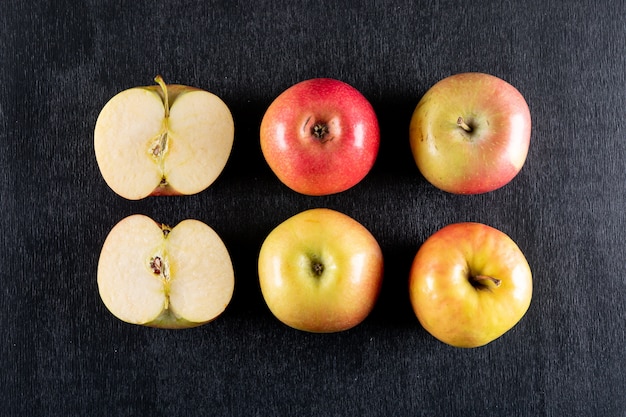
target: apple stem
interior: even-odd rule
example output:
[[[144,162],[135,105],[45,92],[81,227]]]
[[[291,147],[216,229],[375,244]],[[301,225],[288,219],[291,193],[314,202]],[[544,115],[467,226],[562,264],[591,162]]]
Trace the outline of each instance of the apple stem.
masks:
[[[480,275],[480,274],[469,278],[472,285],[478,288],[491,290],[493,288],[498,288],[501,284],[501,280],[491,276],[485,275]]]
[[[169,102],[167,85],[161,75],[157,75],[154,80],[157,84],[158,83],[161,88],[163,92],[164,98],[165,118],[169,118]]]
[[[457,125],[467,132],[472,132],[472,127],[467,124],[464,120],[462,116],[459,116],[457,120]]]

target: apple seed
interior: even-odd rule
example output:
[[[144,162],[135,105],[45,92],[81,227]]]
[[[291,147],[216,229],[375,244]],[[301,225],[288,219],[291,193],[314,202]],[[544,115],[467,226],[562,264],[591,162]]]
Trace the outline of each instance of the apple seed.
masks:
[[[154,157],[159,158],[163,156],[167,152],[168,138],[168,132],[164,130],[164,132],[158,135],[153,142],[153,146],[150,148],[150,152]]]
[[[156,256],[150,259],[150,267],[154,274],[159,276],[162,272],[162,261],[160,257]]]
[[[152,272],[156,275],[162,276],[165,281],[169,281],[169,269],[167,264],[160,255],[156,255],[150,259],[149,265]],[[163,234],[166,239],[171,231],[170,227],[164,224],[161,224],[161,229]]]
[[[161,278],[164,284],[165,289],[166,301],[165,299],[164,309],[169,309],[170,298],[169,295],[170,287],[170,283],[169,268],[167,262],[157,255],[150,259],[150,267],[153,273]]]

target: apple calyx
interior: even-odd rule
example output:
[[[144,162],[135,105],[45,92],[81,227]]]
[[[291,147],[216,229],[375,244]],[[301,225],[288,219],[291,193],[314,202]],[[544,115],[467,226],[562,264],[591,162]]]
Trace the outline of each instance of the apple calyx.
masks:
[[[315,261],[314,260],[311,266],[311,269],[313,273],[316,277],[320,277],[323,273],[324,271],[324,266],[321,262]]]
[[[498,288],[501,284],[501,280],[491,276],[479,274],[479,275],[469,277],[470,283],[477,289],[485,289],[490,291],[494,288]]]
[[[165,169],[164,166],[164,157],[168,150],[169,138],[169,117],[170,111],[168,89],[166,83],[160,75],[157,75],[154,80],[160,87],[163,93],[164,115],[163,127],[161,132],[157,136],[151,143],[152,145],[149,151],[152,156],[156,159],[162,174],[161,181],[159,185],[161,187],[167,186],[167,181],[164,174]]]
[[[459,116],[457,120],[457,125],[465,131],[469,133],[473,131],[473,129],[471,125],[467,124],[462,116]]]
[[[310,270],[313,275],[317,278],[319,278],[323,275],[325,268],[324,263],[320,260],[318,256],[314,254],[310,254],[309,253],[308,258],[310,265]]]
[[[319,141],[320,143],[324,143],[333,140],[335,136],[328,137],[330,134],[329,124],[324,121],[314,121],[310,128],[310,134],[314,139]],[[306,132],[307,128],[312,120],[310,115],[306,120],[303,126],[303,132]]]
[[[327,124],[322,122],[317,122],[311,129],[311,131],[312,135],[322,143],[324,143],[333,139],[334,137],[327,138],[327,137],[329,133],[329,129]]]

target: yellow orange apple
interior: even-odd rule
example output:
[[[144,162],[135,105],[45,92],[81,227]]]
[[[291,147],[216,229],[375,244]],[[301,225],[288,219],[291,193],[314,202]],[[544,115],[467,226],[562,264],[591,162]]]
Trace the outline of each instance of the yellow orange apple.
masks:
[[[525,314],[530,305],[532,294],[532,273],[526,258],[515,242],[506,234],[490,226],[469,222],[452,224],[441,229],[428,238],[419,249],[412,265],[409,285],[411,302],[416,315],[423,327],[436,338],[452,346],[469,348],[481,346],[491,342],[511,329]]]

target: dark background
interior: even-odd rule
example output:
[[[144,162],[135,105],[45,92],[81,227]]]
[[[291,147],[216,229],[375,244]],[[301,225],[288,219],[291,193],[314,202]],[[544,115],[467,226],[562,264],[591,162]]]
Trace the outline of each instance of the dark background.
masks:
[[[622,1],[336,1],[62,1],[7,2],[0,15],[0,191],[2,219],[0,238],[0,366],[0,414],[14,416],[181,416],[204,415],[273,416],[626,416],[625,302],[626,68],[626,4]],[[218,94],[232,110],[236,126],[235,146],[224,173],[208,190],[193,196],[127,201],[113,193],[102,180],[93,153],[93,128],[100,109],[117,91],[151,83],[157,73],[168,81],[200,87]],[[230,306],[216,321],[192,330],[166,331],[125,324],[112,316],[99,299],[95,272],[101,246],[109,230],[123,217],[139,212],[172,225],[185,218],[198,218],[218,231],[232,254],[237,286]],[[330,207],[356,218],[376,236],[385,254],[386,271],[381,295],[373,313],[358,327],[338,334],[316,335],[285,328],[266,308],[258,286],[256,260],[263,238],[285,218],[311,207]],[[528,314],[509,333],[485,347],[468,350],[447,347],[424,331],[410,309],[407,287],[409,266],[422,241],[445,224],[469,220],[490,224],[509,234],[525,253],[534,273],[534,295]],[[422,178],[411,157],[408,142],[408,124],[415,105],[430,86],[446,76],[463,71],[482,71],[501,77],[517,87],[528,101],[533,119],[531,146],[524,169],[508,186],[488,194],[458,197],[435,189]],[[259,152],[258,128],[265,109],[280,92],[298,81],[319,76],[339,78],[360,90],[374,105],[381,127],[381,149],[373,170],[360,184],[341,194],[324,197],[299,196],[278,182]]]

